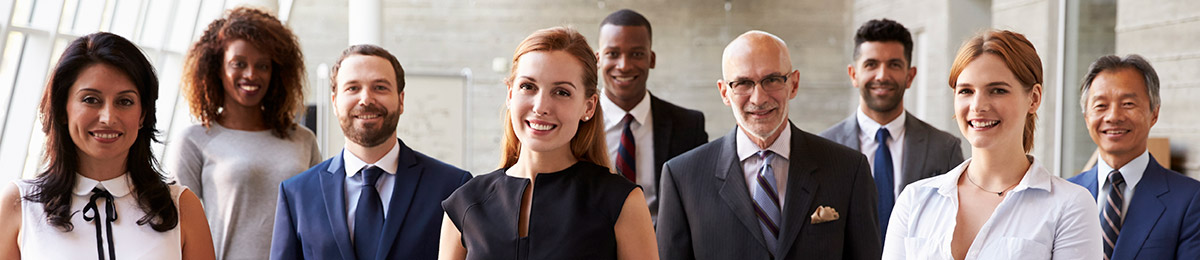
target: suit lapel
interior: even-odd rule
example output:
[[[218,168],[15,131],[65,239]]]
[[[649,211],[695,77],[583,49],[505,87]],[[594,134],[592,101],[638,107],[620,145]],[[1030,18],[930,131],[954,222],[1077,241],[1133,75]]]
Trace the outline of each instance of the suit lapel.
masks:
[[[329,167],[320,175],[321,190],[327,215],[330,222],[333,237],[332,239],[336,244],[343,259],[356,259],[348,228],[346,214],[346,207],[344,199],[345,195],[345,189],[344,185],[346,176],[342,157],[343,153],[339,152],[333,158]]]
[[[779,255],[781,259],[789,255],[789,251],[801,231],[808,223],[808,211],[815,197],[814,194],[820,186],[813,179],[813,174],[817,169],[814,165],[819,164],[808,160],[818,157],[809,149],[804,149],[807,142],[808,135],[789,123],[792,132],[787,183],[786,199],[782,214],[784,222],[781,228],[781,236],[779,240]]]
[[[905,130],[905,136],[902,159],[902,168],[900,186],[902,188],[915,181],[932,176],[930,172],[924,171],[926,161],[928,155],[929,145],[927,139],[930,131],[919,124],[915,117],[910,114],[906,113]]]
[[[730,208],[732,212],[743,225],[760,244],[766,250],[766,242],[759,223],[752,205],[753,200],[749,193],[740,161],[737,154],[736,139],[736,131],[740,131],[736,126],[734,130],[721,139],[723,142],[720,156],[716,159],[727,165],[727,170],[723,171],[717,170],[715,176],[720,183],[719,193],[723,200]]]
[[[404,222],[413,199],[416,195],[417,185],[423,174],[423,166],[417,163],[414,152],[401,141],[397,139],[400,147],[398,157],[397,171],[395,174],[395,179],[392,197],[389,203],[388,213],[384,221],[382,236],[380,239],[375,259],[387,259],[390,252],[391,246],[397,237]]]
[[[650,94],[650,107],[653,119],[653,125],[654,159],[653,169],[654,175],[655,190],[660,190],[658,181],[661,177],[661,168],[667,159],[671,140],[670,135],[673,124],[672,117],[668,116],[666,111],[658,104],[663,101]]]
[[[1098,170],[1097,166],[1093,166],[1091,169],[1082,173],[1077,177],[1080,180],[1076,183],[1086,188],[1090,192],[1091,196],[1094,200],[1098,200],[1098,180],[1096,175]]]
[[[1150,233],[1159,220],[1166,208],[1160,197],[1170,191],[1164,174],[1167,172],[1151,156],[1150,161],[1141,179],[1135,188],[1136,190],[1129,204],[1120,234],[1113,255],[1114,259],[1133,259],[1142,247]]]
[[[834,141],[838,143],[844,144],[852,149],[861,151],[861,143],[857,134],[861,131],[857,119],[856,114],[852,114],[849,118],[845,119],[841,124],[841,128],[834,132],[838,134],[838,135]]]

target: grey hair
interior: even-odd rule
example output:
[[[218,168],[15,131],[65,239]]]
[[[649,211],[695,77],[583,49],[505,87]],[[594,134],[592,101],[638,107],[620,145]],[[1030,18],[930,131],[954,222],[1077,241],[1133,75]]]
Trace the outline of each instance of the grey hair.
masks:
[[[1086,112],[1086,104],[1089,90],[1094,79],[1103,71],[1112,70],[1123,68],[1130,68],[1138,70],[1142,74],[1150,99],[1150,106],[1153,111],[1157,111],[1161,105],[1160,88],[1160,82],[1157,74],[1154,69],[1144,57],[1136,54],[1130,54],[1123,58],[1113,55],[1102,56],[1089,66],[1089,71],[1084,80],[1082,85],[1080,103],[1082,109]]]

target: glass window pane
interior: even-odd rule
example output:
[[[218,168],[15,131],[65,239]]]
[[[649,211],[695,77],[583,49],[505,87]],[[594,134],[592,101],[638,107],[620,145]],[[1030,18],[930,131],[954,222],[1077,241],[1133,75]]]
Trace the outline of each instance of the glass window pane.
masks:
[[[117,0],[112,0],[105,3],[101,18],[99,25],[99,31],[103,31],[112,32],[112,24],[115,13]]]
[[[101,22],[107,10],[106,7],[108,2],[115,2],[113,1],[89,0],[79,1],[78,8],[70,30],[66,30],[76,35],[81,35],[93,32],[99,31],[101,26]]]
[[[117,1],[112,18],[112,24],[109,31],[131,40],[135,39],[137,26],[142,4],[140,0],[124,0],[120,1]]]
[[[46,74],[48,79],[54,68],[57,64],[62,54],[65,50],[65,47],[69,44],[72,39],[59,38],[55,42],[50,58],[50,66],[47,70]]]
[[[142,47],[161,48],[165,39],[166,31],[172,20],[168,19],[172,14],[171,5],[173,1],[149,1],[148,8],[145,13],[146,17],[142,24],[142,31],[140,35],[141,38],[139,42]]]
[[[17,26],[28,26],[30,22],[30,19],[32,12],[34,0],[16,0],[10,25],[11,24]]]
[[[0,58],[0,106],[6,109],[0,109],[0,120],[7,119],[8,106],[11,99],[11,94],[15,85],[15,79],[22,53],[24,48],[25,38],[23,34],[19,32],[10,32],[6,38],[5,49],[2,58]],[[0,132],[2,134],[7,122],[0,122]]]
[[[72,27],[75,23],[75,20],[79,11],[78,6],[79,3],[78,0],[66,0],[63,5],[62,12],[59,23],[59,32],[73,32]]]
[[[175,21],[170,32],[170,38],[165,49],[181,53],[186,52],[191,45],[193,32],[201,3],[200,0],[180,0],[176,9]],[[207,21],[199,21],[206,23]]]
[[[40,121],[33,123],[34,128],[31,132],[28,144],[28,148],[23,169],[20,178],[25,179],[30,179],[35,177],[39,171],[43,169],[42,164],[42,153],[44,150],[45,135],[42,131]]]

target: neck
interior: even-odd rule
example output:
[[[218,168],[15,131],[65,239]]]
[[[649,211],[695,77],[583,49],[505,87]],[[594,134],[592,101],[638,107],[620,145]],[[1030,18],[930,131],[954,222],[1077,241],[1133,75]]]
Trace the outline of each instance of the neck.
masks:
[[[631,96],[625,97],[619,97],[615,95],[613,91],[605,91],[605,96],[611,101],[623,110],[627,112],[632,110],[648,93],[645,91],[634,92]]]
[[[1108,153],[1104,151],[1100,151],[1100,157],[1104,159],[1111,167],[1115,169],[1119,169],[1123,167],[1141,155],[1146,149],[1144,147],[1139,150],[1137,149],[1132,150],[1124,154],[1120,154]],[[1131,152],[1136,151],[1138,152]]]
[[[744,128],[739,126],[739,130],[743,132],[751,141],[761,149],[767,149],[772,144],[781,136],[783,131],[785,127],[788,127],[787,120],[783,120],[785,121],[769,136],[765,138],[761,138],[753,134]]]
[[[263,130],[267,129],[263,119],[262,111],[259,109],[235,105],[228,105],[223,107],[219,123],[224,127],[237,130],[247,130],[251,131],[258,130]]]
[[[380,144],[372,147],[366,147],[353,142],[348,137],[345,141],[345,149],[360,159],[369,164],[375,164],[393,148],[397,142],[397,139],[393,133],[389,138]]]
[[[1031,163],[1019,146],[1015,146],[1015,150],[1010,148],[999,151],[987,149],[975,148],[972,149],[972,159],[964,174],[968,174],[977,184],[984,187],[989,190],[1003,190],[1008,188],[1019,182],[1031,166]]]
[[[569,145],[561,149],[557,149],[553,151],[543,152],[532,151],[523,147],[520,152],[520,155],[516,163],[508,170],[508,174],[517,177],[528,178],[532,180],[540,173],[548,173],[561,171],[573,165],[578,161],[571,152]]]
[[[904,110],[902,104],[895,109],[891,111],[876,111],[869,108],[864,105],[860,105],[860,110],[869,118],[881,125],[885,125],[891,122],[896,119],[901,115]]]
[[[88,178],[100,181],[108,180],[118,177],[127,171],[127,167],[126,163],[127,154],[119,158],[105,159],[92,158],[87,156],[81,156],[79,159],[79,166],[78,173]],[[82,151],[77,152],[82,153]]]

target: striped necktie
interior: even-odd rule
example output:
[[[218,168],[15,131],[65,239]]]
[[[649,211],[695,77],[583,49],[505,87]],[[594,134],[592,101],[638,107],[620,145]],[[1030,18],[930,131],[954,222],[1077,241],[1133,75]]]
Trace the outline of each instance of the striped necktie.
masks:
[[[1123,218],[1122,211],[1124,207],[1124,198],[1123,189],[1125,182],[1122,175],[1118,170],[1114,169],[1108,176],[1108,186],[1109,190],[1101,217],[1101,222],[1104,238],[1104,247],[1105,259],[1111,259],[1123,222]]]
[[[631,125],[634,120],[633,116],[627,113],[622,120],[625,122],[618,149],[616,164],[618,172],[633,182],[637,183],[636,162],[636,152],[635,139],[631,130]]]
[[[780,209],[781,210],[774,171],[770,164],[774,154],[769,151],[761,151],[757,154],[762,160],[762,165],[755,178],[755,183],[752,195],[755,205],[755,212],[760,222],[765,240],[772,256],[776,255],[781,216]]]

